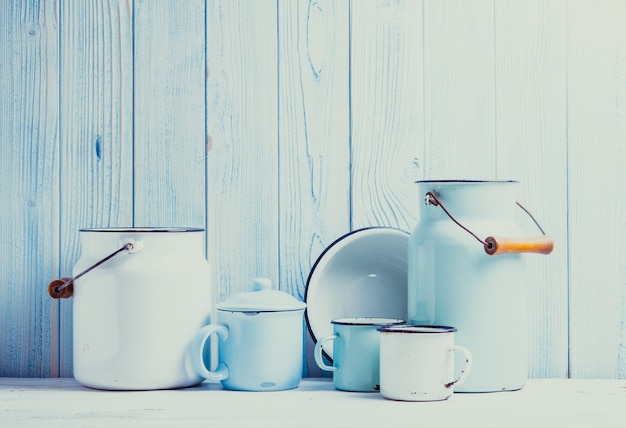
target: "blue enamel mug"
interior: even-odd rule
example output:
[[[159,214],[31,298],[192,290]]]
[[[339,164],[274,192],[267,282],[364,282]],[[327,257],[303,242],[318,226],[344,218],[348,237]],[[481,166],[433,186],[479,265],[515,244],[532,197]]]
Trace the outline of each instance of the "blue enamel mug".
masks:
[[[336,389],[345,391],[366,392],[377,392],[380,388],[380,361],[379,357],[380,341],[380,334],[378,328],[387,326],[405,324],[404,319],[356,317],[336,319],[332,321],[334,334],[320,339],[316,344],[314,351],[315,362],[323,370],[333,372],[333,382]],[[323,350],[324,344],[333,341],[333,354],[332,367],[324,362]]]

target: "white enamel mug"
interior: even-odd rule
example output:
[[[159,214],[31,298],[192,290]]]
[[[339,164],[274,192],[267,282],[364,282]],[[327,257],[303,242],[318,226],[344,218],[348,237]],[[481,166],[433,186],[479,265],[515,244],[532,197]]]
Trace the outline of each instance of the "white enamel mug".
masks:
[[[454,386],[462,384],[468,376],[472,363],[472,357],[470,351],[464,347],[454,344],[455,327],[441,326],[400,325],[380,327],[380,391],[382,396],[389,399],[405,401],[431,401],[444,400],[450,397],[454,390]],[[454,362],[455,352],[459,352],[465,356],[465,363],[458,376],[454,378]]]

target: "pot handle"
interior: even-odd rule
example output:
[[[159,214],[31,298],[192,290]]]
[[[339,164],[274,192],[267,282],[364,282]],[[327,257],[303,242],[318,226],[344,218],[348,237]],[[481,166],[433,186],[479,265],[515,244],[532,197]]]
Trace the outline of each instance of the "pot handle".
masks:
[[[515,203],[532,219],[543,235],[538,237],[524,238],[507,238],[490,236],[483,240],[481,239],[471,231],[460,223],[452,216],[433,192],[427,192],[425,200],[427,205],[439,206],[452,221],[471,235],[483,245],[485,252],[489,255],[507,254],[516,253],[528,253],[549,254],[553,251],[554,245],[553,239],[545,233],[539,224],[529,211],[518,202]]]
[[[545,235],[543,236],[524,238],[511,238],[495,237],[491,236],[486,238],[484,242],[484,248],[486,253],[490,255],[513,253],[527,253],[550,254],[554,247],[554,240],[550,237]]]
[[[219,324],[210,324],[201,328],[194,338],[191,344],[190,351],[191,362],[194,370],[198,375],[206,379],[218,381],[229,378],[229,370],[227,365],[221,361],[214,372],[208,369],[204,360],[203,352],[207,341],[215,333],[221,341],[227,340],[229,333],[227,326]]]
[[[462,353],[465,357],[465,365],[461,370],[459,376],[454,380],[443,385],[447,388],[449,388],[455,385],[460,385],[466,380],[472,366],[473,362],[472,355],[470,351],[466,348],[462,346],[458,345],[453,345],[447,350],[450,352],[458,352]]]
[[[130,254],[143,250],[143,242],[130,239],[124,246],[89,267],[72,278],[62,278],[51,281],[48,286],[48,292],[51,297],[56,299],[73,297],[73,289],[74,281],[78,279],[90,271],[104,263],[120,253],[124,251],[128,252]]]
[[[314,353],[315,362],[322,370],[327,371],[336,371],[337,367],[327,365],[323,360],[322,352],[323,350],[323,344],[327,342],[338,338],[338,335],[332,335],[323,338],[318,341],[315,346]]]

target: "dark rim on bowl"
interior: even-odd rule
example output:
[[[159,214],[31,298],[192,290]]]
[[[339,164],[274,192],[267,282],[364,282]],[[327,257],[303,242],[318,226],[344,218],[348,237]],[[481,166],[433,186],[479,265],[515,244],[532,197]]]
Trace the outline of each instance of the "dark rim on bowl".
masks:
[[[437,183],[519,183],[519,180],[464,180],[458,179],[460,180],[450,179],[444,179],[440,180],[418,180],[414,183],[432,183],[436,184]]]
[[[395,318],[377,317],[347,317],[336,319],[331,321],[332,324],[342,325],[361,326],[379,326],[383,327],[388,326],[405,324],[407,322],[404,320]]]
[[[396,333],[413,334],[417,333],[426,334],[443,334],[456,332],[458,330],[456,328],[451,326],[431,325],[418,325],[405,324],[401,325],[390,325],[381,327],[376,330],[385,333]]]

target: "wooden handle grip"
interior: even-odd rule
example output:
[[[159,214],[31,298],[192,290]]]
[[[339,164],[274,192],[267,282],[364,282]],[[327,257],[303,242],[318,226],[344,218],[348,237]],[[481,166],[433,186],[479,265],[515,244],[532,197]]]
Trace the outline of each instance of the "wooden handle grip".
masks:
[[[554,242],[552,238],[544,235],[544,236],[528,238],[514,238],[490,237],[486,238],[484,247],[487,254],[494,255],[512,253],[531,253],[550,254],[554,247]]]

